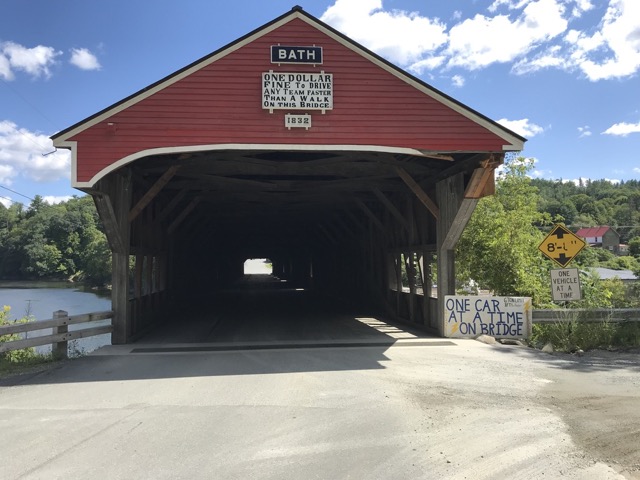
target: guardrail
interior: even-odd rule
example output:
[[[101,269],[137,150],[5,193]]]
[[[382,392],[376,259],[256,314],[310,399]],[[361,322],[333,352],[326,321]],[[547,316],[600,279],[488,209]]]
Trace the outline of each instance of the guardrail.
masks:
[[[57,358],[68,358],[68,342],[72,340],[110,333],[114,330],[112,324],[69,331],[67,326],[78,324],[86,324],[97,321],[113,318],[113,311],[98,312],[69,316],[68,312],[60,310],[53,313],[52,319],[0,326],[0,336],[37,331],[45,329],[52,329],[52,334],[4,342],[0,343],[0,353],[32,347],[51,344],[53,356]]]
[[[578,322],[600,322],[605,321],[617,323],[624,322],[640,322],[640,309],[554,309],[552,310],[533,310],[532,318],[534,323],[567,323],[575,321]]]

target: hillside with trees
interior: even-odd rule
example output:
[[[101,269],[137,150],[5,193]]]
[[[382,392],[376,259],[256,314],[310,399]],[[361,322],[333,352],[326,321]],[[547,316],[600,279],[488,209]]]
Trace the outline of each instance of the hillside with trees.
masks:
[[[94,205],[90,196],[74,197],[68,201],[54,205],[46,204],[40,196],[36,196],[28,208],[19,203],[13,203],[8,209],[0,204],[0,279],[69,279],[83,281],[88,284],[102,286],[110,281],[110,252]]]
[[[612,226],[620,235],[622,243],[629,244],[632,240],[640,237],[640,180],[630,180],[625,182],[615,183],[605,180],[581,180],[577,183],[570,181],[533,179],[530,184],[538,189],[539,197],[538,209],[551,215],[554,219],[562,222],[575,231],[581,227],[590,227],[600,225]]]
[[[534,166],[531,159],[515,158],[507,161],[497,180],[496,195],[481,199],[457,247],[457,278],[460,286],[476,285],[480,289],[489,290],[498,295],[513,295],[530,296],[538,308],[552,307],[549,270],[555,266],[539,252],[537,247],[554,223],[563,223],[575,232],[582,226],[609,225],[620,233],[622,242],[629,243],[629,256],[618,256],[601,248],[586,247],[570,266],[580,268],[583,297],[581,302],[572,302],[571,307],[640,307],[640,291],[637,285],[625,285],[618,279],[601,280],[591,268],[603,267],[619,270],[630,270],[640,276],[640,182],[635,180],[617,184],[604,180],[580,182],[571,182],[531,179],[528,175]]]

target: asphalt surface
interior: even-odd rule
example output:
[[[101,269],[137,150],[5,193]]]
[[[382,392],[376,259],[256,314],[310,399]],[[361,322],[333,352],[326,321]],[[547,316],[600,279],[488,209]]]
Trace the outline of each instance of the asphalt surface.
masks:
[[[616,457],[585,443],[565,414],[578,386],[611,378],[618,386],[638,390],[640,373],[637,362],[611,369],[577,369],[570,361],[521,347],[484,344],[473,340],[450,340],[435,338],[391,324],[367,312],[338,307],[299,291],[282,291],[276,294],[254,292],[254,300],[232,292],[209,319],[193,311],[180,320],[171,338],[168,327],[132,345],[107,347],[39,374],[6,380],[0,388],[0,479],[348,479],[454,479],[555,478],[592,479],[636,478],[635,456]],[[565,371],[573,375],[570,387],[562,394],[563,377]],[[637,394],[625,393],[630,407],[639,406]],[[632,431],[626,443],[638,438]]]

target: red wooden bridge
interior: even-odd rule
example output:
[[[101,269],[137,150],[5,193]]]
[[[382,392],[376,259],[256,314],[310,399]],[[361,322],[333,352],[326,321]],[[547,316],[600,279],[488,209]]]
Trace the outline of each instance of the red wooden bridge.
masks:
[[[440,299],[454,291],[454,248],[479,198],[494,191],[494,170],[502,162],[506,152],[521,150],[525,139],[393,65],[297,7],[278,18],[163,79],[53,136],[54,145],[72,150],[72,185],[94,196],[113,254],[114,343],[126,343],[153,325],[176,303],[206,297],[240,279],[245,258],[271,258],[276,276],[289,284],[376,308],[390,316],[403,318],[443,334],[442,304],[430,295],[437,290]],[[432,285],[437,262],[437,288]]]

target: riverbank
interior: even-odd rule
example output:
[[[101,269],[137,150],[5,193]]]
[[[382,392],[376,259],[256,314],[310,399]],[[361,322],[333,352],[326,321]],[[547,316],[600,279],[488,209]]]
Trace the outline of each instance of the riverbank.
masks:
[[[47,356],[43,356],[36,360],[25,363],[14,363],[0,358],[0,386],[10,386],[19,384],[43,372],[49,371],[62,366],[69,360],[54,360]]]

